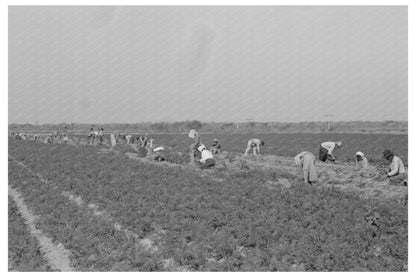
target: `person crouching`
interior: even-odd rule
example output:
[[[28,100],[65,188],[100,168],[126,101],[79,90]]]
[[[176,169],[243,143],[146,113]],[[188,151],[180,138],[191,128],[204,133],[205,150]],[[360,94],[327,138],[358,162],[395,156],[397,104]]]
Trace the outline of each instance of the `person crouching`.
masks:
[[[198,150],[201,154],[201,158],[199,162],[198,163],[199,168],[204,169],[210,168],[214,166],[215,164],[215,160],[213,159],[213,155],[210,151],[206,149],[205,144],[204,146],[203,144],[198,147]]]
[[[214,137],[212,145],[210,149],[212,154],[216,155],[220,153],[221,145],[218,139]]]
[[[394,154],[394,153],[389,150],[385,150],[383,153],[384,158],[392,163],[390,165],[390,170],[386,170],[387,178],[389,179],[389,183],[392,185],[402,185],[407,186],[407,178],[404,165],[401,159],[395,155]]]
[[[368,160],[364,155],[364,153],[359,151],[358,153],[357,151],[355,158],[356,168],[357,170],[362,169],[366,169],[368,166]]]

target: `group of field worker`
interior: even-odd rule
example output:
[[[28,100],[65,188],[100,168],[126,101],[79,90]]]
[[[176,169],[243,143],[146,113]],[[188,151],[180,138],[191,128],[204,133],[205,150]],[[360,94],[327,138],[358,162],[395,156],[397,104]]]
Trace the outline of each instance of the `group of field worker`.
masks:
[[[190,153],[191,163],[193,163],[197,152],[201,153],[201,158],[196,164],[202,169],[209,168],[215,166],[214,155],[219,153],[220,147],[219,139],[215,138],[210,149],[207,149],[205,145],[201,143],[200,136],[196,130],[190,130],[189,137],[194,139],[194,143],[190,145]],[[404,165],[401,159],[389,150],[385,150],[383,153],[384,158],[390,162],[390,168],[384,172],[386,177],[391,185],[403,185],[407,186],[407,177]],[[304,151],[295,156],[295,164],[302,169],[304,183],[312,184],[318,181],[318,176],[316,168],[316,157],[310,151]],[[329,141],[320,144],[319,149],[319,161],[327,163],[336,161],[334,154],[334,150],[342,147],[343,143],[340,141],[335,142]],[[255,156],[260,154],[260,147],[265,145],[263,140],[257,138],[253,138],[248,141],[246,149],[244,153],[245,158],[251,150]],[[358,170],[364,170],[368,168],[369,163],[363,152],[359,151],[355,155],[355,168]]]
[[[35,133],[36,134],[28,134],[21,132],[16,132],[18,133],[13,132],[9,132],[9,135],[17,140],[29,140],[35,142],[35,143],[42,142],[46,144],[51,144],[55,143],[61,139],[63,143],[67,143],[69,139],[68,138],[66,131],[55,131],[55,132],[43,135]]]
[[[195,164],[202,169],[211,168],[215,166],[215,161],[214,156],[220,154],[221,148],[220,140],[214,138],[210,147],[208,148],[201,142],[201,138],[197,130],[191,129],[188,136],[194,140],[190,147],[190,163]],[[146,149],[146,157],[150,154],[157,161],[165,161],[163,153],[164,148],[162,146],[156,147],[153,138],[148,138],[147,135],[134,137],[130,135],[114,134],[113,132],[110,136],[111,146],[115,146],[117,140],[121,138],[128,144],[137,141],[140,147]],[[403,185],[407,186],[407,177],[403,161],[391,151],[387,149],[383,153],[384,158],[390,162],[389,169],[385,171],[385,177],[388,178],[390,184],[395,185]],[[316,168],[316,157],[310,151],[303,151],[294,157],[295,165],[302,169],[302,176],[305,183],[312,184],[318,181],[318,176]],[[28,135],[22,132],[16,133],[9,131],[9,136],[19,140],[32,140],[36,143],[45,137],[44,144],[52,144],[62,136],[63,143],[67,143],[69,140],[65,129],[63,132],[58,131],[42,137],[40,134]],[[343,143],[340,141],[334,142],[330,141],[321,143],[319,147],[319,154],[318,159],[323,162],[335,162],[334,150],[342,147]],[[254,155],[260,155],[260,147],[265,145],[263,140],[256,138],[252,138],[248,141],[244,156],[245,158],[251,150]],[[369,163],[363,152],[359,151],[355,155],[355,168],[358,170],[364,170],[369,167]],[[103,128],[99,128],[96,132],[92,127],[88,136],[89,140],[89,144],[93,145],[95,142],[104,143]],[[196,156],[200,159],[195,160]]]
[[[386,150],[382,153],[385,159],[391,162],[389,169],[385,171],[386,177],[391,185],[402,185],[407,186],[407,177],[404,165],[401,159],[389,150]],[[311,152],[305,151],[298,154],[295,158],[295,164],[301,168],[303,172],[303,181],[310,184],[317,182],[316,159],[314,155]],[[335,162],[335,157],[333,154],[333,150],[342,147],[342,141],[336,142],[325,142],[320,145],[319,154],[319,160],[323,162]],[[359,151],[355,153],[355,168],[358,170],[363,170],[367,169],[369,165],[368,161],[363,152]]]

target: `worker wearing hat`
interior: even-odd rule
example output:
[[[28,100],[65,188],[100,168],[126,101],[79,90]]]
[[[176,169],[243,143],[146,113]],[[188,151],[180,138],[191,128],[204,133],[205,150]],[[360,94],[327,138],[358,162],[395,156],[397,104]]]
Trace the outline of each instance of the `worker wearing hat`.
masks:
[[[314,183],[318,180],[317,176],[316,163],[316,159],[314,155],[310,152],[306,151],[300,153],[294,158],[296,166],[300,167],[302,169],[303,177],[305,183],[313,184]]]
[[[391,162],[389,170],[386,170],[387,176],[391,185],[399,185],[403,184],[403,185],[407,186],[407,178],[404,165],[401,159],[395,155],[394,154],[394,153],[387,149],[383,153],[384,158],[387,160]]]
[[[218,139],[214,137],[212,145],[210,149],[212,153],[212,154],[217,155],[215,154],[219,154],[221,147],[221,145]]]
[[[154,155],[154,160],[157,161],[165,161],[166,159],[165,155],[163,154],[164,148],[165,147],[157,147],[153,149]]]
[[[336,142],[324,142],[320,145],[319,154],[319,160],[324,162],[331,161],[331,162],[335,161],[335,156],[333,155],[333,151],[334,149],[342,147],[342,142],[340,141]]]
[[[368,160],[364,155],[364,153],[359,151],[359,152],[356,153],[355,157],[356,169],[364,169],[368,167]]]
[[[212,151],[207,150],[205,146],[206,145],[201,144],[200,145],[198,148],[198,150],[201,154],[201,158],[199,162],[198,161],[199,168],[204,169],[206,169],[214,166],[215,165],[215,161],[211,152]]]

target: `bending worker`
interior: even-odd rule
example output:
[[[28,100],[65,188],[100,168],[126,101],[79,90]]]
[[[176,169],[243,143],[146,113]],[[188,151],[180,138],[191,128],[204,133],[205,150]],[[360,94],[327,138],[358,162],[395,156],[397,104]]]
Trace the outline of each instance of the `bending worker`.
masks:
[[[335,161],[335,157],[333,154],[333,150],[338,148],[342,147],[342,142],[340,141],[336,142],[325,142],[320,145],[319,154],[319,160],[325,162],[329,161],[328,160],[332,162]]]
[[[215,161],[211,152],[212,151],[207,150],[205,146],[206,145],[201,144],[198,148],[198,150],[201,154],[201,158],[199,162],[198,163],[199,168],[204,169],[206,169],[214,166],[215,165]]]
[[[261,140],[256,138],[253,138],[248,141],[248,142],[246,150],[244,154],[244,156],[247,156],[249,151],[252,149],[254,155],[256,155],[260,154],[260,145],[262,146],[266,145],[263,143],[265,142]]]
[[[212,154],[216,155],[220,153],[221,145],[218,139],[214,137],[212,145],[210,149]]]
[[[356,169],[364,169],[368,167],[368,161],[366,157],[365,158],[364,153],[359,151],[360,152],[357,152],[355,157]]]
[[[201,142],[199,132],[198,134],[197,130],[191,129],[188,135],[190,138],[194,139],[194,143],[193,143],[189,146],[190,150],[190,164],[194,164],[194,159],[196,155],[196,152]]]
[[[317,179],[316,162],[316,158],[311,152],[305,151],[300,153],[293,159],[295,160],[295,164],[302,169],[304,182],[307,183],[311,184],[315,182],[317,182],[318,178]]]
[[[402,185],[407,186],[407,177],[405,173],[405,168],[403,163],[402,160],[389,150],[385,150],[383,153],[384,158],[391,162],[390,166],[390,170],[387,170],[387,177],[389,180],[390,184],[395,185],[399,185],[404,184]]]

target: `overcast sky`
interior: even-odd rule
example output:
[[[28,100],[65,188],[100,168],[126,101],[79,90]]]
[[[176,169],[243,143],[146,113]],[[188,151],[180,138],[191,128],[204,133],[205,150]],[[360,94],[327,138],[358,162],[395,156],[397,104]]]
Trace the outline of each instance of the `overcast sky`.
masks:
[[[407,56],[408,24],[406,6],[332,6],[262,6],[223,6],[211,7],[161,6],[157,7],[125,6],[116,7],[60,6],[53,7],[37,6],[10,6],[9,11],[9,123],[37,123],[82,122],[86,123],[197,120],[210,121],[317,121],[326,119],[325,114],[333,114],[332,120],[407,120],[408,82]]]

